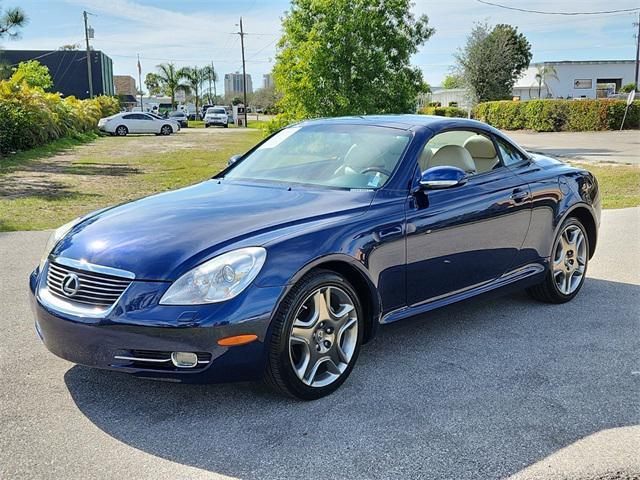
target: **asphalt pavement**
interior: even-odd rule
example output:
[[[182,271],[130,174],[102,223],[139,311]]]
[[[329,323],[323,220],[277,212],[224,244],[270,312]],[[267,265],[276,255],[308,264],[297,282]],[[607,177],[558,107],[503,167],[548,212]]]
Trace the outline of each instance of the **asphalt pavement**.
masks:
[[[27,300],[27,276],[37,263],[48,232],[0,233],[0,479],[193,479],[228,478],[251,479],[286,478],[316,479],[469,478],[640,478],[640,364],[638,360],[640,308],[640,208],[604,211],[600,242],[583,290],[575,300],[560,307],[538,303],[519,293],[496,299],[477,299],[382,328],[378,337],[363,349],[353,374],[337,393],[316,402],[300,402],[282,397],[257,384],[187,385],[140,380],[121,374],[76,366],[49,353],[37,338]]]
[[[528,151],[587,163],[614,163],[640,165],[640,135],[637,130],[584,132],[535,132],[523,130],[517,131],[505,131],[504,133],[517,142]]]

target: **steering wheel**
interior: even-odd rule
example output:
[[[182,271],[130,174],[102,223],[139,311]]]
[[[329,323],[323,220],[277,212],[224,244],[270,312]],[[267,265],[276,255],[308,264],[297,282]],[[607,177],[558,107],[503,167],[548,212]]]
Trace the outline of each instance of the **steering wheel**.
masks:
[[[368,167],[364,169],[359,172],[360,174],[364,174],[368,172],[374,171],[375,172],[379,172],[389,177],[391,176],[391,172],[381,167],[371,166],[373,167]]]

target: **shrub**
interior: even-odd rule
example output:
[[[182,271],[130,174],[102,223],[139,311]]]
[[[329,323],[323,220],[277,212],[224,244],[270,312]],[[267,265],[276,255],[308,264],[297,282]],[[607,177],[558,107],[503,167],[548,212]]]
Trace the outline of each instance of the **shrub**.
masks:
[[[57,93],[46,93],[41,87],[31,87],[19,76],[15,76],[8,80],[0,82],[0,154],[5,154],[12,151],[29,149],[63,137],[74,136],[96,130],[98,119],[119,112],[119,106],[116,98],[103,96],[85,100],[79,100],[74,97],[63,98]]]
[[[435,107],[427,106],[420,109],[419,113],[426,115],[433,115],[446,117],[465,118],[469,115],[466,110],[461,108],[455,107]]]
[[[524,129],[529,129],[542,132],[553,131],[590,131],[620,129],[626,105],[626,101],[609,99],[585,100],[558,100],[532,100],[523,102],[511,101],[505,101],[487,102],[477,105],[474,110],[474,118],[485,122],[495,127],[507,130]],[[640,128],[640,101],[636,101],[630,106],[624,128]]]

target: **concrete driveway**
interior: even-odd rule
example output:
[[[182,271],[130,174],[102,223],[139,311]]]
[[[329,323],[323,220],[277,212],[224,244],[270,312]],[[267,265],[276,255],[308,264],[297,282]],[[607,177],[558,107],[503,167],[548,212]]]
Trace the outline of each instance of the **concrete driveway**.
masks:
[[[335,395],[309,404],[279,397],[259,385],[186,385],[146,381],[111,372],[99,371],[67,363],[46,351],[34,333],[25,291],[28,272],[37,263],[47,232],[0,234],[2,285],[0,296],[0,479],[101,479],[302,478],[306,479],[477,478],[640,478],[640,434],[639,417],[640,209],[605,211],[599,246],[583,290],[573,302],[560,306],[542,305],[521,294],[449,307],[419,318],[384,327],[373,342],[365,346],[352,376]]]
[[[546,132],[516,131],[503,132],[529,151],[557,157],[590,163],[604,163],[608,162],[626,164],[640,165],[640,133],[636,130],[626,130],[624,131],[578,132]]]

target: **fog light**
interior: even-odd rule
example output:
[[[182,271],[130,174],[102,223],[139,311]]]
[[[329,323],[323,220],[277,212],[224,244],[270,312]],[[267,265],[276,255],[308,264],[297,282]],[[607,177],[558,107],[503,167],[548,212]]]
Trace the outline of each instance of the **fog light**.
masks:
[[[191,368],[197,366],[198,362],[197,354],[190,352],[172,352],[171,356],[171,360],[173,364],[177,367],[182,368]]]

